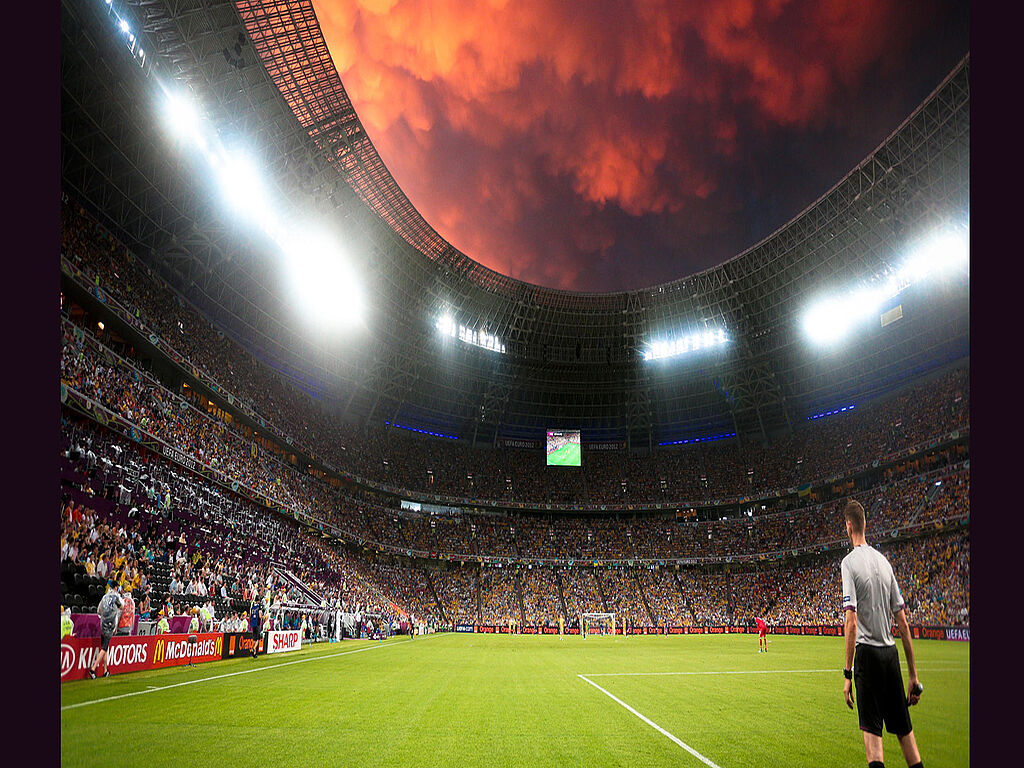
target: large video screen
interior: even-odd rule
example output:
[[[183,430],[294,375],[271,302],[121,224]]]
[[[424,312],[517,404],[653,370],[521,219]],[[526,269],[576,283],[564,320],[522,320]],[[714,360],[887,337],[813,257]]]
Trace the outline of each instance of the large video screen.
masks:
[[[547,430],[546,463],[549,466],[581,466],[580,430]]]

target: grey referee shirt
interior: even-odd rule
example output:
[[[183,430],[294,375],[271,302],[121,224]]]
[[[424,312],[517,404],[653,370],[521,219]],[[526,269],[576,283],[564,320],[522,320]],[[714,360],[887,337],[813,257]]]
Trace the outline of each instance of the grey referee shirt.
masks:
[[[890,564],[884,556],[870,545],[865,544],[856,547],[844,558],[841,565],[843,596],[843,610],[854,610],[857,616],[857,643],[875,646],[894,646],[895,642],[892,633],[893,614],[904,607],[904,602]]]

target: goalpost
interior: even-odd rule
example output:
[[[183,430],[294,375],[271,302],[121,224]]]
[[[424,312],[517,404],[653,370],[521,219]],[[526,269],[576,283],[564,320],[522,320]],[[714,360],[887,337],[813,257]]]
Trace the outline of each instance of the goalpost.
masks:
[[[586,638],[591,628],[595,627],[599,628],[601,634],[615,634],[615,627],[616,615],[613,613],[583,613],[580,618],[581,626],[581,635]]]

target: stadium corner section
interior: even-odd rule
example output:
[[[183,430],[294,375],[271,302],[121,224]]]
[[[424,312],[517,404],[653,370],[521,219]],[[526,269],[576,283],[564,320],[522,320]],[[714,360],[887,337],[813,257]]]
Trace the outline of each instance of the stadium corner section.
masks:
[[[192,633],[114,637],[111,641],[107,657],[107,667],[111,675],[217,661],[251,654],[256,641],[251,633]],[[60,648],[61,682],[88,678],[88,670],[100,649],[100,637],[67,637],[62,639]],[[273,654],[301,650],[303,638],[298,630],[270,631],[259,639],[258,653]]]

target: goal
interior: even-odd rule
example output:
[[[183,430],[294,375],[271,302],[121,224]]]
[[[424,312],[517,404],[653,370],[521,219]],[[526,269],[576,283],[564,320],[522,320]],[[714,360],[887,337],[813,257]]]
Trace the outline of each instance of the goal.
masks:
[[[583,613],[581,616],[581,634],[585,639],[588,634],[615,634],[615,629],[616,615],[613,613]]]

